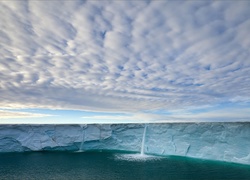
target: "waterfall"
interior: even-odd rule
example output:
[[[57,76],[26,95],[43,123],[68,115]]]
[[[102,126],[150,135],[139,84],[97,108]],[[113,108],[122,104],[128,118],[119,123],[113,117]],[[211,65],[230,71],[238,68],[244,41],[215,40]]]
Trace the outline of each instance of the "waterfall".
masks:
[[[144,155],[144,151],[145,141],[146,134],[147,126],[145,123],[144,130],[142,138],[141,149],[140,154],[143,155]]]
[[[82,130],[82,140],[80,145],[79,152],[82,152],[83,150],[82,151],[83,147],[85,138],[85,131],[84,126],[81,126]]]

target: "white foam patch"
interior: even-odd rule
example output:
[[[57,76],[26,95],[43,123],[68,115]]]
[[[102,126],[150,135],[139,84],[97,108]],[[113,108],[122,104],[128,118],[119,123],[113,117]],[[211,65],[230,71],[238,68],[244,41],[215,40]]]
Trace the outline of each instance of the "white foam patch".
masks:
[[[118,160],[133,161],[146,161],[159,160],[163,158],[164,157],[155,156],[151,155],[133,154],[115,154],[114,158]]]

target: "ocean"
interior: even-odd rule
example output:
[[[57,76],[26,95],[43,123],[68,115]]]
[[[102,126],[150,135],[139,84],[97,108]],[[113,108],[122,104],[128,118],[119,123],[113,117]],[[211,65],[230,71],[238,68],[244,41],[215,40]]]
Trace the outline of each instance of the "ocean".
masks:
[[[234,180],[250,180],[250,166],[239,164],[197,159],[174,156],[161,157],[157,156],[145,156],[138,154],[134,154],[123,152],[80,152],[76,153],[70,152],[27,152],[23,153],[0,153],[0,180],[17,180],[34,179],[38,180],[47,179],[62,179],[73,180],[77,179],[90,180],[158,180],[221,180],[227,179]]]

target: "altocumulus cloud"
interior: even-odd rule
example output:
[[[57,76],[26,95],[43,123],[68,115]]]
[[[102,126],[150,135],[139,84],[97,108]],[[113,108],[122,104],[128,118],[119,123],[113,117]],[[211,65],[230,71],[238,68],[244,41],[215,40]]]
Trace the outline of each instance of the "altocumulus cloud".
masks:
[[[250,40],[249,36],[250,22],[250,1],[103,1],[41,1],[0,1],[0,12],[0,108],[52,108],[131,113],[162,110],[174,112],[185,109],[222,104],[239,104],[250,105]]]

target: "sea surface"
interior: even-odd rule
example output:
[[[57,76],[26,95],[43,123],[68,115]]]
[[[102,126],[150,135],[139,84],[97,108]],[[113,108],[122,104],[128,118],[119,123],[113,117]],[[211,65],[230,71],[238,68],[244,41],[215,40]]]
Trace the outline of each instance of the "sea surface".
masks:
[[[16,179],[20,180],[31,179],[62,179],[73,180],[77,179],[90,180],[141,180],[191,180],[222,180],[226,179],[237,180],[250,180],[250,166],[238,164],[204,160],[172,156],[167,157],[145,156],[139,154],[135,154],[111,152],[81,152],[77,153],[61,152],[30,152],[28,153],[0,153],[0,179],[5,180]]]

